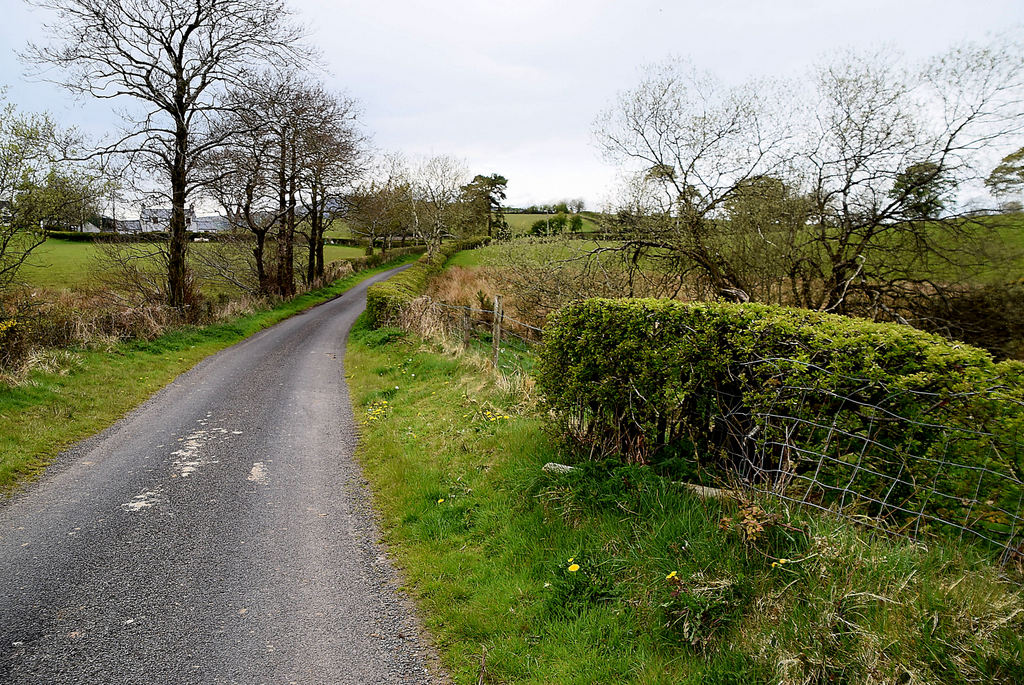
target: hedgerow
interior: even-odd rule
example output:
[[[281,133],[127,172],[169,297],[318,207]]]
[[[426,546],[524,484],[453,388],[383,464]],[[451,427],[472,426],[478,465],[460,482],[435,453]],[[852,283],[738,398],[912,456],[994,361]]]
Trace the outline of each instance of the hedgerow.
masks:
[[[479,247],[487,243],[489,238],[483,236],[451,242],[442,246],[433,261],[429,260],[428,255],[424,255],[410,268],[386,281],[371,286],[367,293],[367,314],[371,324],[375,328],[393,323],[404,306],[423,293],[430,277],[443,269],[446,260],[458,252]]]
[[[426,249],[424,246],[409,246],[411,247],[397,248],[386,251],[377,250],[374,254],[356,257],[352,257],[342,260],[347,262],[352,265],[354,271],[360,271],[368,268],[372,268],[389,261],[408,255],[423,253]]]
[[[591,454],[644,462],[683,455],[693,465],[724,477],[754,481],[823,506],[855,500],[863,513],[898,520],[953,521],[1001,538],[1019,528],[1024,420],[1024,363],[994,361],[988,352],[906,327],[777,306],[715,303],[687,304],[675,301],[594,299],[571,304],[552,314],[545,332],[537,384],[545,395],[558,434],[567,436]]]

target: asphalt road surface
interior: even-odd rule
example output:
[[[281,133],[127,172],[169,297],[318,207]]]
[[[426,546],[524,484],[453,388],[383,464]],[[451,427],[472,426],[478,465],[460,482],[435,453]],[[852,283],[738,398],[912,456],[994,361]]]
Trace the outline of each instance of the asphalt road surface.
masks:
[[[289,319],[203,361],[112,428],[66,452],[46,476],[0,508],[0,683],[369,683],[436,682],[441,676],[428,674],[432,660],[407,603],[396,593],[396,578],[379,545],[364,481],[352,457],[357,438],[342,366],[347,331],[365,305],[365,287],[394,273],[390,271],[354,287],[344,296]]]

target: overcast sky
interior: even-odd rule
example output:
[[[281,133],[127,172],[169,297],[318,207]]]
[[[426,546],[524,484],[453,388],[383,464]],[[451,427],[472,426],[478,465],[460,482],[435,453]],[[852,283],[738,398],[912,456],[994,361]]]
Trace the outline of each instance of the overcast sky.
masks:
[[[620,91],[635,85],[642,65],[681,55],[734,84],[756,76],[796,77],[835,48],[895,46],[912,58],[926,57],[964,39],[984,39],[988,33],[1024,26],[1024,0],[875,0],[804,2],[789,0],[670,2],[587,0],[489,2],[478,0],[387,1],[291,0],[301,22],[310,26],[311,42],[323,51],[328,85],[361,100],[364,126],[378,148],[414,154],[452,154],[465,160],[472,173],[501,173],[509,179],[509,203],[517,206],[582,196],[595,209],[609,196],[615,171],[600,159],[591,141],[592,120]],[[40,27],[45,15],[16,0],[0,0],[0,85],[8,85],[8,97],[24,110],[48,110],[62,122],[98,135],[117,124],[109,102],[77,101],[51,85],[28,81],[16,54],[28,40],[45,40]]]

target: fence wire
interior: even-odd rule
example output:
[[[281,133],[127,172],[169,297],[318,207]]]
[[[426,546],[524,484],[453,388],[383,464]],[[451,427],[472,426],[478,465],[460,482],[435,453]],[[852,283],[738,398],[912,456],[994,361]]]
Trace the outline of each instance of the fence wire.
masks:
[[[744,482],[754,489],[805,506],[822,509],[911,538],[951,534],[979,539],[999,550],[1004,559],[1024,559],[1024,486],[1021,479],[1024,468],[1024,405],[996,378],[984,391],[938,392],[871,379],[850,377],[790,359],[761,359],[750,362],[748,367],[771,365],[766,373],[752,373],[751,378],[768,379],[759,393],[758,409],[747,409],[736,392],[715,391],[720,425]],[[808,382],[792,382],[797,376]]]
[[[465,348],[476,347],[482,350],[489,346],[494,365],[504,371],[519,371],[527,373],[532,369],[533,349],[540,342],[543,329],[506,315],[500,307],[492,309],[450,304],[423,295],[405,307],[400,322],[403,328],[414,331],[426,337],[440,338],[451,344],[460,344]]]
[[[759,358],[740,366],[737,373],[743,377],[732,389],[703,388],[716,403],[717,413],[712,429],[732,472],[748,488],[798,505],[819,509],[911,539],[940,536],[978,539],[998,550],[1003,559],[1024,559],[1024,405],[996,379],[985,389],[960,392],[936,392],[923,387],[905,387],[875,379],[844,376],[812,364],[786,358]],[[531,372],[534,347],[541,341],[543,330],[492,309],[454,305],[422,296],[405,309],[401,325],[425,336],[485,349],[498,337],[494,361],[498,369]],[[766,377],[755,404],[736,390],[745,382]],[[665,435],[684,435],[672,428],[669,416]],[[674,419],[684,424],[688,417],[676,411]]]

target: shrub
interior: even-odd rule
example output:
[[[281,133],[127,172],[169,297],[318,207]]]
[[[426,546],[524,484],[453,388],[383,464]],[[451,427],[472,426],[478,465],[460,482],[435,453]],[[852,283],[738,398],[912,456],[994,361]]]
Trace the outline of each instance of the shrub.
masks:
[[[936,295],[924,297],[913,303],[907,315],[914,326],[987,349],[998,358],[1009,359],[1024,359],[1024,281],[1017,282],[976,285],[949,290],[940,297]]]
[[[47,237],[72,242],[87,242],[96,243],[119,242],[160,242],[169,241],[171,234],[167,231],[157,231],[130,233],[100,232],[87,232],[48,230]],[[207,234],[187,231],[188,240],[194,240],[199,237],[216,240],[220,238],[218,234]]]
[[[392,249],[385,252],[379,250],[373,254],[368,254],[364,256],[348,258],[340,261],[348,263],[352,268],[356,272],[375,267],[384,263],[407,255],[424,253],[426,247],[420,246],[411,246],[413,247],[398,248]],[[332,264],[339,263],[334,261]]]
[[[401,310],[425,291],[429,278],[442,269],[448,258],[461,251],[479,247],[487,243],[489,238],[483,236],[448,243],[442,246],[436,259],[432,263],[426,254],[408,269],[386,281],[371,286],[367,293],[367,315],[373,328],[397,323]]]
[[[906,327],[788,308],[749,304],[689,304],[665,300],[595,300],[571,303],[548,318],[537,381],[552,412],[557,431],[593,454],[616,455],[627,461],[642,462],[688,453],[699,465],[727,478],[739,477],[821,505],[857,503],[862,513],[899,519],[955,521],[994,536],[1011,535],[1020,522],[1019,503],[1024,456],[1019,440],[1024,424],[1024,363],[994,361],[988,352]]]
[[[541,236],[558,235],[564,231],[568,222],[568,216],[562,212],[549,218],[539,219],[532,224],[530,231],[532,235]]]

